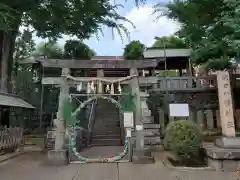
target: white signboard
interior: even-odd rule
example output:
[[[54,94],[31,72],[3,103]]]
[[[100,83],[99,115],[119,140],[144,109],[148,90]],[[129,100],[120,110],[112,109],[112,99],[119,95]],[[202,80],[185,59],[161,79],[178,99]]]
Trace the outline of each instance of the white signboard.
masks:
[[[127,137],[131,137],[131,128],[126,128],[126,135]]]
[[[133,128],[134,126],[134,121],[133,112],[124,112],[124,127],[127,128]]]
[[[188,117],[189,115],[189,105],[187,104],[169,104],[170,117]]]
[[[143,130],[143,125],[136,125],[136,130],[139,131]]]

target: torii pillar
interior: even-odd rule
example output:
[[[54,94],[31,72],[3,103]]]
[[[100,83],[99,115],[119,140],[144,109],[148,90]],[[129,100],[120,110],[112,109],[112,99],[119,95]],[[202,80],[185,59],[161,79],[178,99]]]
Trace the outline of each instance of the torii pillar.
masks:
[[[55,125],[55,145],[53,150],[48,151],[48,164],[57,166],[64,165],[68,164],[69,162],[67,154],[69,154],[67,152],[68,150],[64,147],[65,143],[65,135],[66,131],[64,115],[63,111],[65,99],[69,97],[69,86],[66,77],[63,77],[63,75],[66,76],[70,74],[70,70],[67,68],[63,68],[62,71],[62,79],[60,85],[59,103],[58,106],[57,118],[54,123]]]

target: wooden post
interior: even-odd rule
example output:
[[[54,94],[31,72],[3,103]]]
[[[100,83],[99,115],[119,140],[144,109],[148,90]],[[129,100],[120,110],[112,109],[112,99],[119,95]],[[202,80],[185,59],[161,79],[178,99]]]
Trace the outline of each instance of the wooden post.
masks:
[[[230,81],[230,77],[229,72],[225,71],[218,71],[217,74],[218,93],[219,99],[219,103],[221,118],[222,133],[224,136],[231,137],[235,137],[235,128],[233,110],[232,93]]]

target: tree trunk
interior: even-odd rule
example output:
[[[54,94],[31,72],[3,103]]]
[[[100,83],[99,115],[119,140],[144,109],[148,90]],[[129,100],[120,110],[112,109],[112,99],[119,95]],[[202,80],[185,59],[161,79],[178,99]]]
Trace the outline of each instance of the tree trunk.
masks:
[[[11,82],[11,78],[13,62],[13,55],[16,37],[20,24],[20,20],[17,20],[13,25],[11,30],[5,32],[1,31],[0,34],[0,44],[1,52],[0,50],[1,64],[1,86],[0,88],[1,92],[6,92],[4,93],[11,92],[11,87],[9,90],[9,83],[7,82]]]
[[[2,48],[2,52],[1,69],[1,92],[7,93],[8,91],[8,61],[10,50],[10,45],[11,33],[9,32],[4,32],[3,35]]]

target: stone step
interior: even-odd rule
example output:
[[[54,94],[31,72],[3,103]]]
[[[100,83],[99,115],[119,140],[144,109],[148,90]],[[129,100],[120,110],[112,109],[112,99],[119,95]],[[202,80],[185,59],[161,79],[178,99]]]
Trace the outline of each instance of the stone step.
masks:
[[[94,119],[96,123],[97,122],[99,121],[100,122],[107,122],[105,123],[110,122],[110,123],[113,122],[119,122],[120,121],[119,117],[108,117],[110,116],[102,117],[98,117],[98,116]]]
[[[101,135],[96,135],[92,136],[92,139],[120,139],[121,137],[121,135],[119,134],[113,134],[103,135],[99,134]]]
[[[121,128],[120,127],[112,126],[94,126],[92,132],[96,131],[100,131],[104,132],[105,131],[120,132]]]
[[[100,130],[101,131],[94,130],[92,133],[93,136],[98,135],[120,135],[121,133],[120,129],[118,130],[113,131],[111,130],[106,131]]]
[[[109,119],[109,118],[104,119],[100,118],[97,117],[94,121],[96,123],[101,122],[99,123],[110,124],[115,124],[120,123],[120,119],[118,118]]]
[[[108,131],[117,132],[121,131],[117,129],[120,129],[120,127],[114,126],[94,126],[93,131]]]
[[[109,123],[101,122],[97,122],[99,123],[94,123],[93,127],[109,127],[113,128],[119,126],[118,129],[120,127],[120,123]]]
[[[105,116],[99,115],[95,115],[94,119],[97,120],[101,120],[102,122],[102,120],[106,122],[107,121],[119,121],[120,119],[120,117],[118,116],[113,116],[103,115]]]
[[[120,128],[120,122],[119,124],[111,123],[113,124],[99,123],[95,123],[93,127],[96,127],[101,128],[101,127],[105,128],[103,127],[108,128],[116,128],[116,127]]]
[[[118,121],[111,121],[113,122],[109,121],[105,122],[107,121],[94,121],[96,122],[92,125],[95,126],[100,126],[98,125],[103,126],[111,126],[111,127],[115,126],[120,125],[120,122]]]
[[[97,108],[103,108],[107,107],[113,109],[118,109],[116,106],[111,104],[112,105],[106,104],[100,104],[95,107]]]
[[[105,116],[103,117],[107,116],[111,116],[109,117],[115,116],[119,116],[119,113],[115,112],[111,112],[107,110],[100,110],[102,111],[97,111],[95,112],[95,116]]]
[[[122,145],[121,140],[119,139],[92,139],[91,145],[94,146],[118,146]]]

